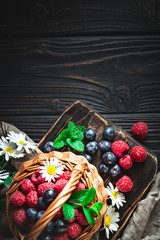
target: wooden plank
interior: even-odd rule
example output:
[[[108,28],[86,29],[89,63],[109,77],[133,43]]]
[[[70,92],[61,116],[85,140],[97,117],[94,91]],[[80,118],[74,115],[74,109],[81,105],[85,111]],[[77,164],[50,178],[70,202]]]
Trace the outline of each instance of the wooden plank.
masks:
[[[132,0],[111,1],[101,0],[102,1],[90,0],[85,1],[77,0],[78,1],[69,0],[65,2],[50,0],[22,1],[18,0],[14,1],[10,0],[1,0],[0,17],[0,36],[40,36],[44,35],[55,36],[63,35],[64,36],[87,35],[107,35],[110,33],[124,33],[128,32],[133,33],[158,33],[160,29],[159,1],[143,0],[136,1]]]
[[[160,112],[159,106],[160,104],[160,83],[159,79],[160,73],[160,36],[118,37],[88,37],[37,39],[13,40],[8,40],[0,41],[0,58],[1,62],[0,69],[0,86],[1,90],[0,99],[0,111],[5,115],[35,115],[48,114],[46,115],[60,114],[66,106],[74,101],[79,100],[84,101],[92,106],[96,110],[103,114],[108,113],[125,113]]]
[[[116,131],[116,136],[115,140],[124,140],[128,144],[130,148],[128,152],[129,154],[134,145],[135,146],[140,144],[132,138],[129,134],[124,131],[119,127],[115,125],[109,120],[105,120],[92,109],[86,105],[78,101],[66,109],[62,115],[58,119],[44,137],[43,137],[38,146],[43,151],[44,144],[48,141],[53,141],[58,135],[62,130],[66,128],[69,121],[73,121],[76,124],[82,125],[86,127],[90,127],[96,130],[97,135],[96,137],[96,141],[99,142],[102,140],[102,132],[105,126],[112,126]],[[114,178],[108,175],[103,174],[102,177],[106,186],[110,180],[115,187],[115,185],[119,178],[126,174],[133,180],[134,184],[133,190],[125,194],[126,200],[126,204],[119,210],[120,216],[119,230],[113,235],[111,237],[112,240],[116,239],[124,227],[136,206],[156,176],[157,166],[157,157],[146,148],[147,153],[147,157],[145,161],[141,164],[134,163],[131,169],[126,171],[122,170],[120,176]],[[94,157],[93,164],[98,168],[102,160],[100,151],[98,151]],[[105,239],[104,234],[102,234],[101,239]],[[65,152],[65,149],[61,150]]]

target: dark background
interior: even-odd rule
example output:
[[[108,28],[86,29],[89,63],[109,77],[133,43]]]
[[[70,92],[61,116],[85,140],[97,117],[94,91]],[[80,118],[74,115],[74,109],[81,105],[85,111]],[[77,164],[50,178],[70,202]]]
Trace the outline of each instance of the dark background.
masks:
[[[77,100],[81,100],[91,106],[105,118],[110,119],[130,133],[132,124],[138,121],[145,121],[149,127],[149,132],[147,138],[141,142],[160,157],[160,150],[159,144],[160,138],[160,0],[114,0],[110,1],[106,0],[101,1],[89,0],[74,1],[36,0],[23,1],[17,0],[1,0],[0,11],[0,119],[13,124],[21,130],[25,131],[37,144],[56,120],[59,115],[68,105]]]

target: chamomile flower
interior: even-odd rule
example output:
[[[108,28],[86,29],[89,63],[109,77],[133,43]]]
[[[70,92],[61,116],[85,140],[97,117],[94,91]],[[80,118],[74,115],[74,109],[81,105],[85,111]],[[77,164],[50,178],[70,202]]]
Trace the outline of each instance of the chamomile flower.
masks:
[[[29,155],[30,151],[29,149],[35,149],[36,145],[35,147],[35,143],[32,143],[26,140],[25,138],[25,134],[21,133],[15,133],[14,131],[10,131],[7,136],[6,139],[7,139],[16,144],[17,146],[17,151],[22,151],[20,150],[25,149],[25,150]]]
[[[5,156],[5,160],[8,161],[9,161],[9,159],[10,157],[17,158],[23,157],[24,155],[22,151],[20,152],[19,153],[16,149],[16,145],[14,143],[6,141],[8,140],[2,136],[0,140],[0,156],[4,155]]]
[[[119,227],[120,226],[116,223],[120,221],[119,217],[119,213],[117,212],[115,212],[115,208],[111,206],[109,206],[107,211],[104,217],[104,228],[102,228],[106,230],[105,231],[106,238],[109,238],[109,232],[111,232],[112,233],[117,231]]]
[[[117,187],[114,188],[114,187],[110,181],[106,189],[109,197],[110,197],[110,198],[112,202],[112,206],[115,206],[115,204],[118,209],[124,205],[122,204],[126,202],[124,194],[120,192],[119,191]]]
[[[63,173],[63,168],[62,164],[58,161],[58,159],[54,157],[53,159],[51,156],[50,160],[46,159],[46,161],[47,162],[43,161],[44,166],[40,166],[39,169],[40,169],[40,173],[42,173],[42,178],[45,178],[46,181],[51,182],[51,180],[55,181],[55,178],[59,176],[59,175]]]
[[[7,179],[9,177],[9,173],[3,170],[1,171],[0,172],[0,183],[3,183],[5,179]]]

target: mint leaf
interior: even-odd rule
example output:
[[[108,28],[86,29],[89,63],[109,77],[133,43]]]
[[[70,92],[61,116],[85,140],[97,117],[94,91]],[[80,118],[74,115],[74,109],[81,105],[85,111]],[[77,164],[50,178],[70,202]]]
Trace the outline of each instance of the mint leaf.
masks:
[[[93,204],[91,208],[93,208],[97,210],[98,211],[100,211],[102,209],[103,205],[101,202],[97,202]]]
[[[73,192],[68,200],[68,202],[81,203],[83,200],[86,194],[86,192],[87,194],[89,190],[87,189],[83,189],[85,190],[77,190]]]
[[[57,149],[61,148],[65,146],[65,141],[61,140],[55,143],[54,141],[53,146]]]
[[[91,211],[100,218],[100,216],[98,212],[95,208],[90,208]]]
[[[87,208],[83,207],[83,210],[88,222],[90,225],[94,225],[95,223],[94,215],[90,208]]]
[[[12,181],[13,177],[8,177],[8,178],[4,180],[3,184],[8,185],[10,185]]]
[[[6,204],[6,200],[0,200],[0,211],[2,211]]]
[[[54,144],[53,145],[56,143],[69,137],[70,134],[68,129],[64,129],[58,136],[54,141]]]
[[[71,133],[75,127],[75,125],[71,120],[68,124],[68,129],[70,133],[71,135]]]
[[[96,191],[94,187],[91,187],[88,192],[85,196],[82,202],[81,203],[82,206],[84,206],[90,203],[94,200],[96,193]]]
[[[65,221],[66,220],[70,220],[74,217],[75,213],[75,212],[74,208],[70,205],[66,203],[64,203],[62,207],[63,209],[63,213]]]
[[[84,144],[79,140],[72,140],[71,138],[67,138],[67,140],[66,140],[69,145],[74,149],[80,152],[83,152],[84,150]]]
[[[71,133],[71,138],[74,140],[82,140],[84,137],[84,132],[86,128],[82,126],[75,126]]]

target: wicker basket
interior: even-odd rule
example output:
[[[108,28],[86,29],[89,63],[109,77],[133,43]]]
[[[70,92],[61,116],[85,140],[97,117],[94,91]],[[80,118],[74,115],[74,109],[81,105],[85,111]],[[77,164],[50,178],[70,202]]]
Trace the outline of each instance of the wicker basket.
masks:
[[[103,207],[100,213],[100,218],[96,218],[96,222],[94,226],[88,225],[82,233],[77,239],[78,240],[83,239],[88,240],[92,237],[93,233],[97,231],[100,227],[102,222],[103,217],[107,209],[107,203],[106,205],[107,196],[107,192],[105,188],[104,189],[104,184],[102,179],[99,175],[96,167],[89,163],[84,157],[80,155],[76,155],[70,152],[65,152],[61,153],[61,152],[54,151],[47,154],[43,153],[39,154],[31,160],[24,163],[18,172],[15,176],[11,184],[8,192],[6,198],[6,212],[9,226],[16,240],[17,239],[32,240],[36,239],[43,230],[50,220],[52,220],[56,213],[69,198],[72,192],[76,187],[80,179],[86,186],[86,188],[90,188],[91,186],[95,187],[96,191],[96,196],[95,201],[99,201],[103,203]],[[52,157],[57,157],[62,164],[66,170],[72,171],[71,178],[60,194],[56,198],[49,206],[46,210],[43,216],[35,223],[30,232],[26,235],[22,235],[17,227],[12,220],[12,216],[13,208],[10,202],[10,197],[12,193],[18,190],[23,179],[29,177],[33,172],[37,170],[40,165],[43,165],[43,161],[47,158],[49,159]]]

